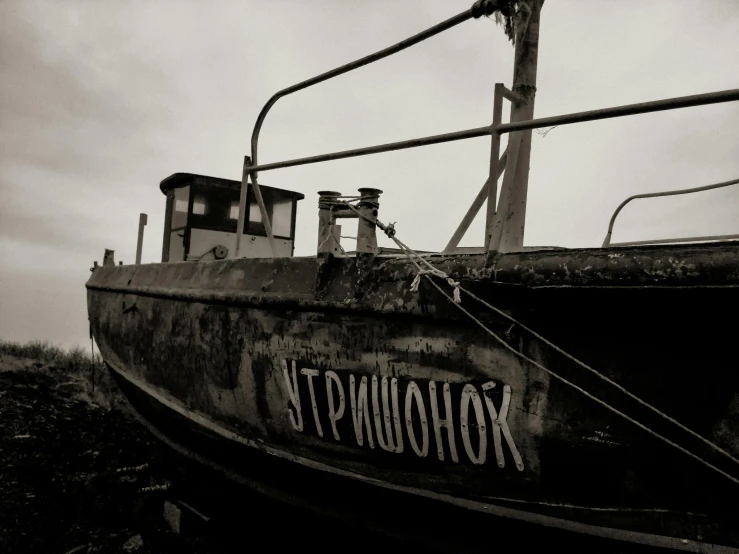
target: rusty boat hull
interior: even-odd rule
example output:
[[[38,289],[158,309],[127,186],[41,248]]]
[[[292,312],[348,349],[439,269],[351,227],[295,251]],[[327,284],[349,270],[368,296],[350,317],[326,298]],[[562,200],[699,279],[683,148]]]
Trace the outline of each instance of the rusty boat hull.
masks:
[[[336,494],[336,512],[352,510],[351,490],[365,500],[370,493],[395,506],[406,502],[433,515],[446,507],[471,518],[508,517],[582,533],[696,552],[739,552],[739,513],[735,483],[584,395],[573,384],[728,474],[737,475],[730,461],[519,327],[463,293],[461,310],[427,282],[411,292],[415,269],[404,257],[378,256],[365,265],[352,258],[237,259],[209,262],[96,267],[87,285],[91,330],[104,359],[139,415],[165,440],[236,477],[248,480],[261,471],[252,456],[273,460],[280,480],[293,495],[323,482],[326,498]],[[428,259],[469,290],[731,454],[739,458],[739,373],[736,369],[736,315],[739,311],[739,249],[732,243],[572,250],[556,249],[500,254],[493,262],[478,254],[432,256]],[[557,375],[526,362],[487,333],[470,315],[500,336],[505,343]]]

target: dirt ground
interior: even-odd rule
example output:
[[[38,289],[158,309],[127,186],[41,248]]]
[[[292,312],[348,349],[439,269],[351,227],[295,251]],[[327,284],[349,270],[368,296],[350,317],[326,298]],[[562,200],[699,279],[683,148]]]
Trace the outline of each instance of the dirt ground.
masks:
[[[183,491],[199,488],[204,469],[161,444],[133,417],[109,376],[98,366],[94,391],[91,386],[89,358],[79,352],[71,354],[41,346],[38,358],[8,354],[2,351],[34,351],[24,346],[0,344],[0,553],[57,553],[61,554],[122,553],[150,554],[175,552],[189,554],[262,551],[261,531],[290,520],[292,532],[272,544],[276,551],[306,547],[326,551],[325,537],[314,530],[331,528],[334,539],[356,544],[358,534],[363,539],[351,550],[356,554],[381,550],[412,552],[403,545],[357,528],[337,525],[307,510],[291,507],[254,492],[239,492],[241,511],[206,524],[194,517],[184,518],[182,531],[175,535],[163,516],[164,500],[181,499]],[[221,488],[206,488],[212,497],[231,485],[220,483]],[[251,530],[245,537],[244,524]]]
[[[163,496],[171,484],[165,476],[163,447],[126,412],[119,397],[104,390],[106,383],[100,375],[98,389],[94,394],[84,379],[52,364],[2,354],[0,358],[0,552],[46,553],[171,552],[213,552],[213,548],[170,533],[162,514]]]
[[[180,493],[201,480],[205,471],[159,442],[133,417],[109,376],[98,368],[93,390],[90,360],[81,353],[48,352],[47,347],[40,348],[38,357],[26,355],[34,349],[0,343],[0,553],[57,553],[61,554],[120,553],[150,554],[175,552],[189,554],[260,551],[314,550],[327,553],[351,544],[353,554],[388,552],[429,552],[428,548],[369,532],[364,527],[340,525],[304,509],[292,508],[254,492],[239,493],[239,503],[244,511],[202,526],[192,516],[179,534],[174,534],[163,516],[164,499],[183,498]],[[584,538],[557,543],[550,532],[542,529],[533,534],[526,530],[526,551],[541,551],[553,545],[568,552],[605,552],[617,554],[652,551],[628,543],[605,544]],[[494,533],[517,533],[514,522],[505,519]],[[288,521],[291,532],[273,536],[266,532]],[[209,498],[217,497],[219,489],[207,489]],[[332,544],[326,544],[327,532]]]

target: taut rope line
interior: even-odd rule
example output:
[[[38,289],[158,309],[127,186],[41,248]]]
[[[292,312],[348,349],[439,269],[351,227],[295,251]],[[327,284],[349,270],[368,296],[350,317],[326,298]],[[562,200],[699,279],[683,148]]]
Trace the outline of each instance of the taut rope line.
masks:
[[[569,354],[511,316],[468,291],[442,271],[435,267],[397,238],[394,224],[386,226],[376,219],[370,218],[362,214],[348,202],[343,203],[364,219],[380,228],[392,240],[399,246],[418,271],[411,290],[417,291],[421,274],[442,294],[486,332],[513,354],[537,367],[645,431],[737,484],[739,480],[721,469],[656,432],[556,373],[523,354],[511,346],[463,307],[458,299],[460,289],[471,297],[522,328],[575,363],[586,369],[660,416],[697,438],[716,451],[738,464],[739,460],[715,444],[638,397],[593,368]],[[438,284],[431,279],[431,274],[445,279],[454,289],[454,294],[451,298]],[[424,270],[414,258],[419,260],[429,268]]]

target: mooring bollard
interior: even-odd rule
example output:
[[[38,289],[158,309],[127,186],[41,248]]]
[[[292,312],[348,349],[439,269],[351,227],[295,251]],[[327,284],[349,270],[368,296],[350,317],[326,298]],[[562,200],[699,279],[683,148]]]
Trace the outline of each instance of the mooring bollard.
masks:
[[[357,256],[364,255],[369,255],[376,256],[378,249],[376,235],[376,225],[372,222],[377,218],[379,207],[379,196],[383,191],[378,189],[370,188],[360,188],[358,190],[361,196],[357,208],[361,215],[358,219],[357,234],[357,246],[356,248]]]
[[[341,193],[333,191],[319,191],[319,211],[318,242],[317,253],[319,256],[327,254],[335,255],[339,252],[340,236],[340,226],[334,224],[335,220],[333,210],[336,205]]]

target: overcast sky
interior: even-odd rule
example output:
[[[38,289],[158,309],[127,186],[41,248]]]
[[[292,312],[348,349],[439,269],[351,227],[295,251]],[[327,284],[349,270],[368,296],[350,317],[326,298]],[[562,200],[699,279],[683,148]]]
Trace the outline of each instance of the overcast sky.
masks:
[[[85,287],[93,260],[102,261],[104,248],[115,249],[117,261],[133,262],[139,212],[148,213],[143,262],[160,260],[165,200],[157,184],[173,172],[191,172],[239,180],[255,117],[267,99],[277,90],[387,46],[469,8],[473,0],[315,1],[178,1],[0,0],[0,338],[23,341],[39,339],[71,347],[88,341]],[[542,116],[739,87],[739,3],[734,0],[547,0],[542,13],[536,116]],[[480,126],[491,122],[494,82],[511,83],[513,47],[491,19],[473,20],[393,57],[279,101],[268,116],[261,136],[261,163]],[[630,194],[703,185],[739,177],[739,104],[733,103],[555,128],[545,137],[534,134],[525,243],[529,245],[599,246],[612,210]],[[329,189],[350,193],[368,185],[382,189],[380,220],[397,222],[399,238],[416,249],[442,249],[486,178],[490,139],[479,139],[261,174],[261,183],[304,192],[307,198],[299,204],[296,255],[315,253],[317,190]],[[739,186],[685,197],[634,202],[619,217],[613,241],[739,232]],[[462,245],[481,245],[484,222],[477,220]]]

